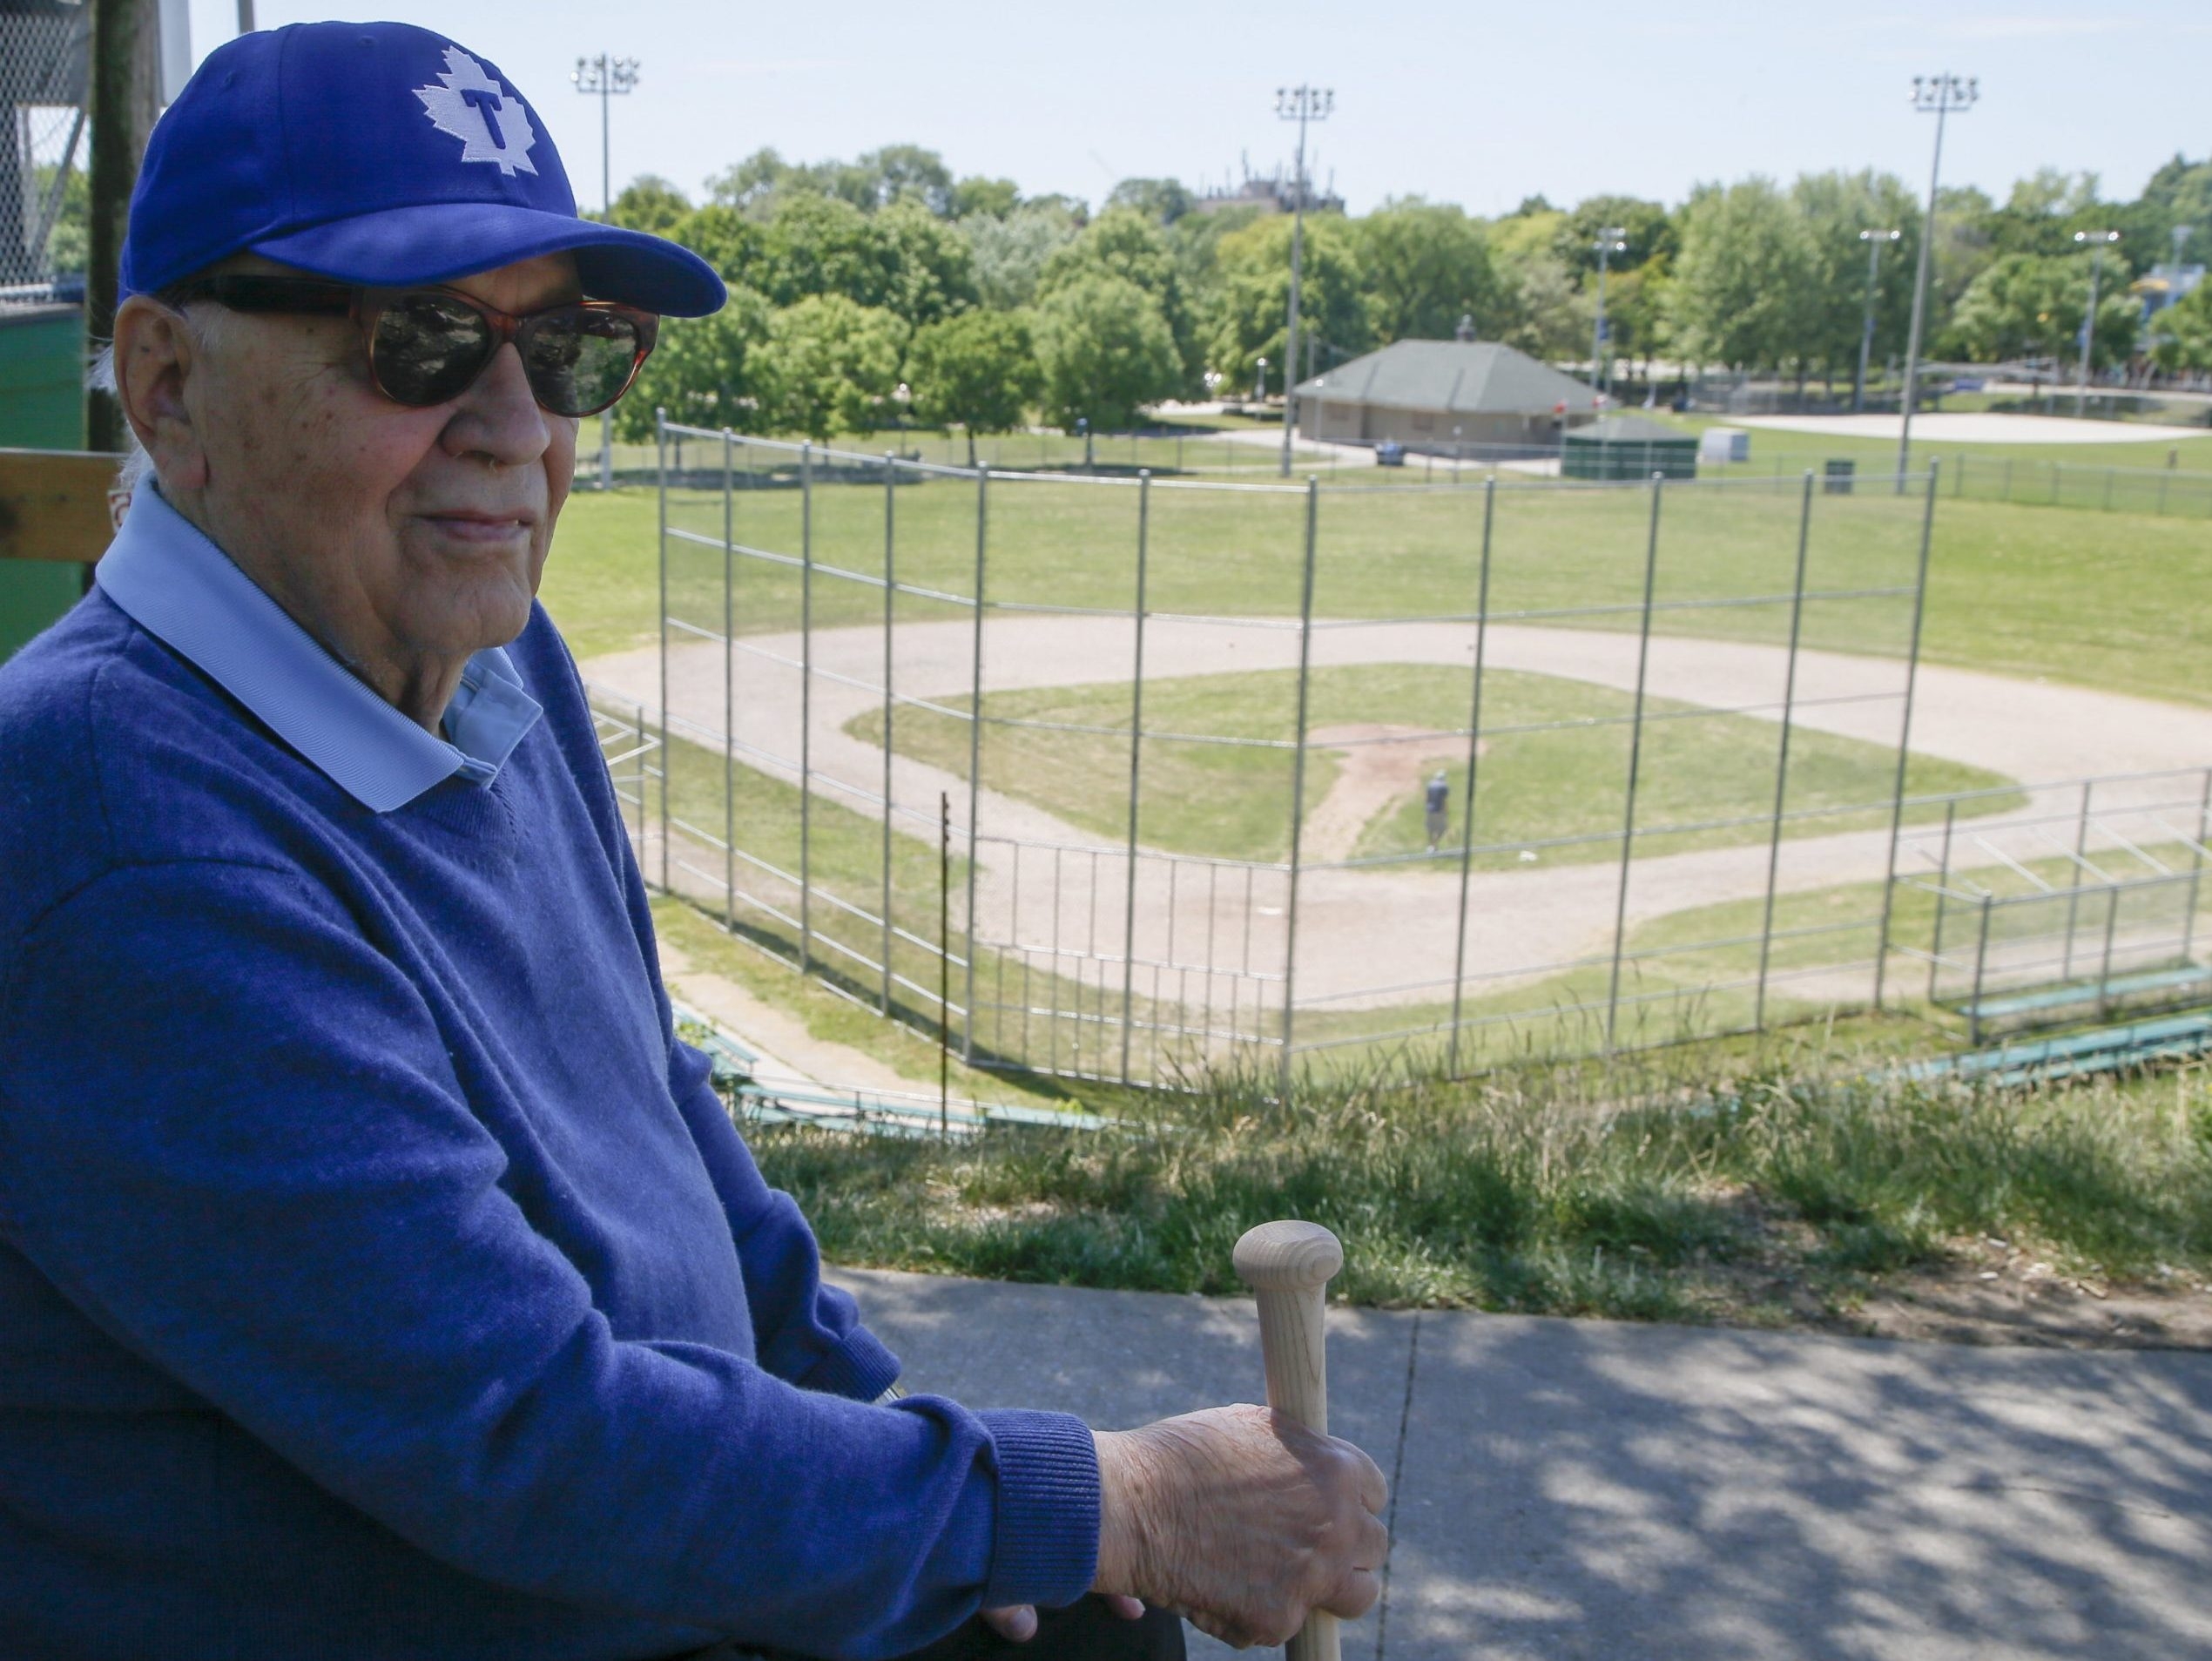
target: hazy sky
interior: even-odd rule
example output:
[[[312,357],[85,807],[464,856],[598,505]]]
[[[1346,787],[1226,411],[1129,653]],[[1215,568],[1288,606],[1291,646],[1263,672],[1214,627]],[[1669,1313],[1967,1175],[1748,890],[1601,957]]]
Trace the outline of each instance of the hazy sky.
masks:
[[[567,84],[577,55],[609,50],[643,60],[640,90],[614,105],[613,178],[658,172],[695,192],[706,175],[765,145],[796,160],[852,155],[887,142],[915,142],[941,152],[954,172],[1012,177],[1027,194],[1061,191],[1096,201],[1124,175],[1218,180],[1246,154],[1259,172],[1289,156],[1294,132],[1273,116],[1273,89],[1305,78],[1336,90],[1336,114],[1314,132],[1315,167],[1361,213],[1393,194],[1420,194],[1493,215],[1539,192],[1560,205],[1604,190],[1677,201],[1697,180],[1875,165],[1925,186],[1932,120],[1908,108],[1911,77],[1945,70],[1981,78],[1982,104],[1949,130],[1944,177],[2002,193],[2012,179],[2045,165],[2100,173],[2106,195],[2128,197],[2173,153],[2212,154],[2212,6],[2204,0],[1548,0],[1447,3],[1410,0],[974,4],[957,0],[742,5],[725,0],[367,0],[363,6],[255,0],[260,25],[374,12],[436,27],[496,62],[546,118],[585,206],[599,198],[598,107]],[[191,0],[197,55],[234,30],[236,0]]]

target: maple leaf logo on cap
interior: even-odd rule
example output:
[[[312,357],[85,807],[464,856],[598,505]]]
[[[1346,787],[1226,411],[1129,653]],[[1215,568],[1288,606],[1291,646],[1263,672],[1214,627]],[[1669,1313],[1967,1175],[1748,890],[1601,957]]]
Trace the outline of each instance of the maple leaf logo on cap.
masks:
[[[511,178],[518,170],[536,175],[536,170],[527,155],[537,137],[520,98],[509,96],[471,56],[455,46],[445,49],[446,71],[435,83],[414,90],[435,128],[463,141],[462,162],[491,162]]]

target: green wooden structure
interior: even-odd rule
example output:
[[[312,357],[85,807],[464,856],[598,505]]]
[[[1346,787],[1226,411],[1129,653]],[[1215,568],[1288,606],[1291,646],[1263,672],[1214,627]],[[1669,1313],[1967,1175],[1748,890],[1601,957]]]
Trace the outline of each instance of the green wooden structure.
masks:
[[[1561,465],[1563,477],[1590,480],[1649,479],[1654,473],[1670,479],[1696,478],[1698,442],[1696,436],[1638,416],[1623,415],[1608,417],[1564,435]]]
[[[80,451],[84,446],[84,329],[82,307],[70,303],[0,308],[0,447]],[[84,591],[85,567],[55,561],[0,559],[0,661],[66,612]]]

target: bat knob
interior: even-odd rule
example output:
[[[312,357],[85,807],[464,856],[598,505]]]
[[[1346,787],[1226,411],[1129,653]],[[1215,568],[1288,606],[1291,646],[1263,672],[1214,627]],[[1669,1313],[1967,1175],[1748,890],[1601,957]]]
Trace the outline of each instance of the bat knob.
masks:
[[[1301,1291],[1323,1286],[1343,1267],[1344,1256],[1340,1243],[1331,1231],[1318,1224],[1296,1220],[1277,1220],[1258,1225],[1244,1234],[1234,1247],[1233,1264],[1239,1277],[1256,1292]]]

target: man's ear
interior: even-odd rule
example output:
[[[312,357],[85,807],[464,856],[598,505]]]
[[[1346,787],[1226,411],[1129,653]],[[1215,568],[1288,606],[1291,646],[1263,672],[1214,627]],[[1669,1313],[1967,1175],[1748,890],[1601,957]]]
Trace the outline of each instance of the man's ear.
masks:
[[[114,338],[114,366],[118,402],[137,438],[153,460],[158,476],[172,488],[191,490],[205,487],[208,460],[192,419],[186,394],[191,377],[203,367],[189,323],[179,312],[145,296],[134,294],[118,310]]]

